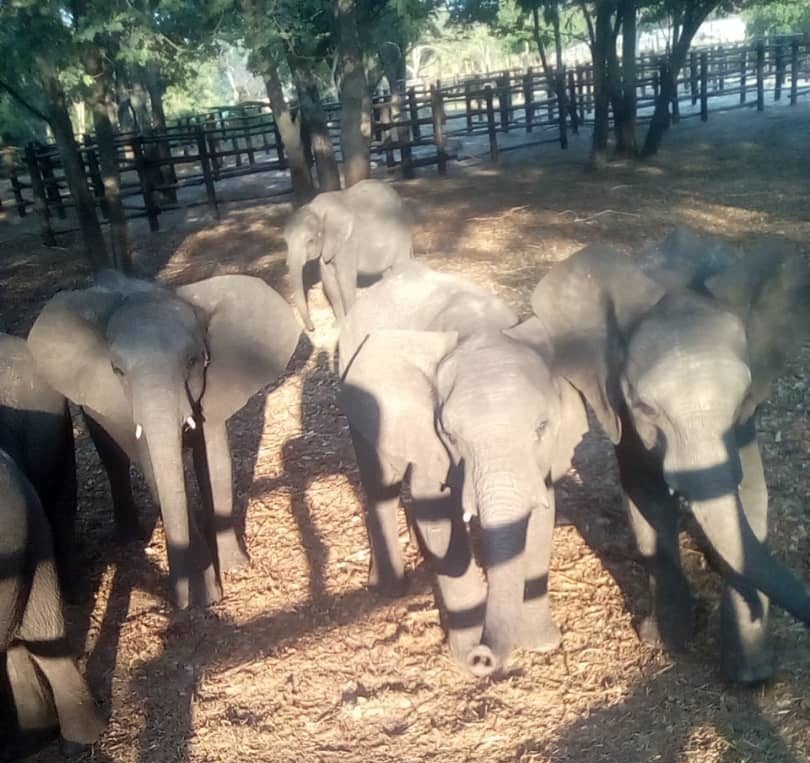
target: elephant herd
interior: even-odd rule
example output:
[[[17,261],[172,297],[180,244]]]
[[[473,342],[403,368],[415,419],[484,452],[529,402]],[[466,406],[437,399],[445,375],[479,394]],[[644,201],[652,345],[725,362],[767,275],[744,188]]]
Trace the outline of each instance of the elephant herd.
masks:
[[[649,578],[651,613],[640,629],[641,638],[676,651],[685,648],[693,630],[693,600],[680,560],[678,533],[683,508],[688,506],[722,577],[721,661],[727,679],[747,684],[766,680],[776,668],[768,636],[769,601],[810,626],[810,593],[804,583],[767,550],[767,487],[755,432],[756,411],[810,322],[810,277],[800,257],[768,242],[740,249],[683,229],[633,258],[593,244],[552,267],[532,293],[529,318],[523,319],[497,295],[461,277],[438,272],[413,259],[410,217],[398,194],[384,182],[364,181],[345,191],[322,194],[293,214],[284,231],[295,304],[311,331],[302,276],[305,262],[319,259],[323,284],[338,321],[339,403],[346,416],[366,499],[366,522],[371,552],[369,585],[385,595],[402,595],[406,586],[396,515],[401,503],[435,579],[451,657],[472,675],[485,677],[500,669],[515,648],[550,651],[562,641],[549,601],[549,563],[555,519],[555,486],[568,472],[575,449],[588,428],[587,404],[614,446],[630,522]],[[73,594],[72,530],[77,494],[73,432],[68,400],[78,407],[110,481],[116,536],[125,542],[141,535],[130,484],[130,464],[139,466],[161,513],[168,551],[170,600],[178,607],[206,606],[221,598],[223,573],[248,560],[234,530],[232,468],[226,421],[284,372],[301,336],[300,324],[286,301],[261,279],[244,275],[219,276],[173,289],[106,270],[88,288],[60,292],[45,305],[26,339],[0,336],[0,627],[0,647],[5,663],[0,755],[24,755],[58,732],[68,753],[96,742],[104,724],[67,643],[61,598]],[[183,467],[183,448],[191,449],[202,506],[189,507]],[[379,278],[358,294],[358,278]]]

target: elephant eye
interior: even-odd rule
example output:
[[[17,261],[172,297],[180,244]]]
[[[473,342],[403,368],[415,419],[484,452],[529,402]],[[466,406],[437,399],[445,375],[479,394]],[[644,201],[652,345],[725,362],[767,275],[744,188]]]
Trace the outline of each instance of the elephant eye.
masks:
[[[634,404],[634,408],[640,413],[646,417],[652,418],[657,415],[655,408],[643,401],[637,400]]]
[[[536,430],[537,439],[540,440],[544,435],[547,429],[548,425],[548,421],[542,421],[537,425]]]
[[[111,367],[113,372],[116,376],[123,377],[124,375],[124,371],[113,362],[111,360]]]

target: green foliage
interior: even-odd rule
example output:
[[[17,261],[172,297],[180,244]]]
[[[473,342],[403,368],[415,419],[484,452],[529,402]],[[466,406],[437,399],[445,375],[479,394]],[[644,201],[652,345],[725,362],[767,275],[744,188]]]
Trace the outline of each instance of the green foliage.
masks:
[[[754,36],[773,34],[810,33],[810,0],[775,0],[761,3],[745,12],[747,35]]]

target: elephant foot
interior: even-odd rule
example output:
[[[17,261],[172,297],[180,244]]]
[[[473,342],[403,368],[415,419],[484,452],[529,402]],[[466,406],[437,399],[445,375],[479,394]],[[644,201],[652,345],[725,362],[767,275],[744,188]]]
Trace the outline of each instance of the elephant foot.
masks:
[[[227,541],[219,540],[217,551],[219,567],[221,573],[232,571],[248,565],[250,561],[250,557],[240,546],[235,536],[231,536]]]
[[[687,650],[694,631],[693,620],[691,615],[681,620],[676,620],[670,617],[661,623],[654,615],[649,615],[642,620],[638,628],[638,635],[641,641],[649,646],[677,653],[683,653]]]
[[[60,750],[64,757],[69,758],[78,757],[92,748],[92,744],[88,744],[70,741],[62,738],[60,741]]]
[[[777,661],[776,656],[772,649],[768,647],[754,654],[743,655],[739,652],[724,651],[722,657],[722,673],[727,682],[751,686],[767,682],[775,675]]]
[[[39,752],[52,743],[58,736],[58,726],[30,731],[19,731],[12,734],[0,736],[0,761],[15,761],[24,759]]]
[[[403,570],[392,570],[383,575],[374,563],[372,557],[372,562],[369,569],[368,580],[368,585],[369,589],[382,596],[389,598],[398,598],[403,596],[407,592],[408,582]]]
[[[524,604],[524,612],[516,643],[521,647],[527,650],[539,653],[551,652],[559,647],[562,641],[562,636],[558,626],[554,621],[547,606],[530,607]]]
[[[193,574],[192,579],[179,577],[171,580],[171,598],[174,605],[180,609],[186,609],[190,607],[203,608],[211,605],[221,600],[223,593],[212,564],[206,570]]]

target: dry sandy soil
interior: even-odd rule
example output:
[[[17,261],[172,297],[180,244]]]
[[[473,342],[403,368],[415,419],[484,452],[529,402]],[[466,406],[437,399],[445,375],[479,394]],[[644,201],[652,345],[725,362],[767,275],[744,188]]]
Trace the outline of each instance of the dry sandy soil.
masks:
[[[449,661],[427,571],[408,544],[410,593],[399,601],[384,600],[365,589],[368,555],[356,469],[344,419],[334,403],[332,318],[318,286],[312,293],[317,331],[302,342],[286,377],[231,421],[239,509],[252,564],[225,579],[226,598],[208,611],[179,613],[166,606],[166,556],[160,524],[145,547],[114,546],[108,484],[79,421],[80,547],[87,604],[68,608],[73,638],[94,691],[111,721],[90,760],[153,763],[181,761],[505,761],[570,763],[674,761],[804,763],[810,758],[810,633],[778,611],[772,626],[781,669],[773,684],[753,690],[729,688],[719,678],[716,643],[718,582],[691,541],[684,536],[685,561],[701,598],[702,627],[689,654],[673,657],[639,643],[634,627],[646,607],[644,579],[624,519],[610,447],[598,434],[582,445],[560,502],[575,523],[556,532],[550,590],[565,642],[553,655],[515,654],[504,676],[480,683],[465,677]],[[429,175],[396,185],[416,212],[418,257],[440,269],[467,274],[526,310],[528,294],[549,265],[591,241],[606,241],[629,253],[683,223],[736,240],[767,230],[809,248],[810,107],[715,116],[708,125],[681,124],[667,137],[664,152],[651,164],[620,164],[593,178],[582,170],[588,137],[575,138],[571,150],[516,151],[497,165],[476,161],[454,166],[445,180]],[[158,234],[134,233],[138,269],[175,285],[225,271],[256,273],[287,294],[280,229],[290,207],[226,205],[221,222],[180,214]],[[776,553],[810,582],[810,346],[795,356],[761,415],[760,432],[771,495],[772,544]],[[3,321],[11,332],[24,333],[43,302],[58,289],[83,284],[88,275],[75,246],[46,251],[22,227],[0,226],[5,245],[0,264]],[[141,488],[145,521],[154,525],[157,515]],[[60,760],[54,746],[35,760]]]

